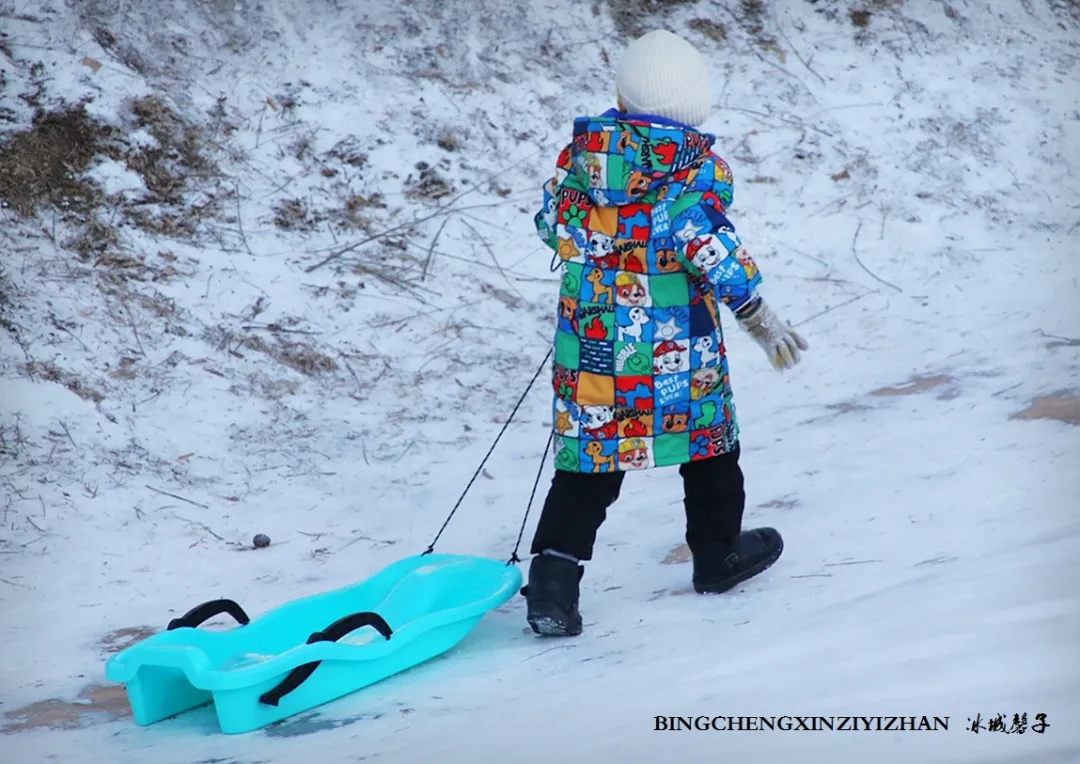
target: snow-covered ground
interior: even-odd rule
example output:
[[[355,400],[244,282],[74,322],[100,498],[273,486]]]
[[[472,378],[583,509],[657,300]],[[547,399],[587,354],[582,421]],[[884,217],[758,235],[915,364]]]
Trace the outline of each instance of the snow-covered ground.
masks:
[[[5,762],[153,762],[161,764],[339,761],[653,761],[666,754],[684,760],[1066,763],[1080,761],[1080,519],[1077,515],[1080,321],[1080,27],[1069,1],[680,2],[653,19],[703,45],[715,69],[717,146],[736,172],[734,222],[764,271],[766,296],[812,343],[802,366],[782,376],[730,321],[727,336],[745,453],[750,524],[772,524],[785,534],[786,555],[765,575],[723,598],[688,595],[678,474],[673,470],[630,475],[583,580],[585,636],[546,643],[527,631],[521,597],[488,616],[459,648],[423,667],[279,725],[246,736],[219,735],[209,708],[141,729],[126,716],[124,694],[102,678],[107,655],[207,598],[233,597],[254,616],[290,599],[342,586],[426,548],[549,348],[558,280],[531,225],[540,190],[576,114],[606,110],[623,37],[615,22],[646,3],[534,3],[506,0],[226,4],[4,0],[0,4],[0,125],[9,137],[29,126],[34,102],[49,110],[89,95],[90,117],[124,129],[124,153],[100,156],[89,171],[103,189],[104,248],[81,258],[64,241],[78,233],[47,205],[32,220],[0,208],[0,744]],[[505,559],[511,553],[550,425],[550,398],[543,374],[436,548]],[[655,715],[948,715],[948,732],[653,732]],[[971,718],[1046,713],[1045,733],[966,732]],[[163,154],[162,103],[194,127]],[[148,176],[175,191],[144,205]],[[252,550],[253,534],[269,534],[271,547]]]

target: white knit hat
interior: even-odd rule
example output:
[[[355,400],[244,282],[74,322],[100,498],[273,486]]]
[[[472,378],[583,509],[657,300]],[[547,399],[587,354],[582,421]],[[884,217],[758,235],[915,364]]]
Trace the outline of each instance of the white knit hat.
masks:
[[[652,114],[697,127],[708,119],[711,101],[707,63],[699,51],[688,41],[666,30],[657,29],[631,42],[621,60],[616,78],[616,90],[625,110],[630,113]]]

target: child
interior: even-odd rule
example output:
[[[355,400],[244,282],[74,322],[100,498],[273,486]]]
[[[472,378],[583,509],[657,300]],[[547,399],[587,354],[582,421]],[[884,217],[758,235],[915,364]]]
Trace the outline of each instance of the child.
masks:
[[[534,218],[539,234],[563,264],[553,362],[555,473],[532,544],[532,559],[525,588],[529,623],[537,634],[571,636],[583,633],[578,604],[583,562],[591,559],[597,531],[620,491],[625,471],[677,465],[683,480],[687,543],[693,558],[693,586],[698,593],[722,593],[773,565],[783,551],[782,537],[772,527],[742,531],[745,496],[739,460],[739,438],[718,306],[723,302],[780,371],[795,365],[808,346],[803,338],[775,315],[756,292],[762,278],[724,213],[732,203],[733,179],[727,163],[711,151],[716,137],[696,130],[709,117],[710,92],[705,61],[692,44],[663,29],[633,41],[623,58],[616,78],[617,106],[600,116],[575,119],[572,142],[559,155],[555,177],[544,186],[544,207]]]

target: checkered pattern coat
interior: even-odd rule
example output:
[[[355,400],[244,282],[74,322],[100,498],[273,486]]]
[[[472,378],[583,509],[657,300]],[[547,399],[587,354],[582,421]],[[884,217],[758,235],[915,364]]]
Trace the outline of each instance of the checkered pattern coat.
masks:
[[[543,187],[543,207],[534,218],[538,233],[562,264],[552,374],[556,469],[573,472],[605,472],[681,464],[730,451],[739,437],[718,306],[721,302],[737,314],[754,308],[761,276],[725,214],[733,199],[733,177],[727,164],[711,150],[716,137],[687,126],[646,115],[626,115],[613,110],[598,117],[576,118],[572,142],[561,151],[554,176]]]

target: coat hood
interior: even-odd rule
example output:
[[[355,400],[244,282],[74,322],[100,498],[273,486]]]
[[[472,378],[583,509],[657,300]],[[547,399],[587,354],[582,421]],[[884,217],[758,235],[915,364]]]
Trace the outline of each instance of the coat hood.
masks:
[[[620,206],[629,204],[654,202],[661,197],[672,198],[665,191],[692,167],[699,166],[707,160],[716,139],[714,135],[701,132],[692,127],[656,116],[627,114],[613,109],[599,116],[577,118],[574,122],[572,143],[563,150],[569,153],[569,164],[572,169],[562,184],[586,194],[598,206]]]

